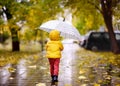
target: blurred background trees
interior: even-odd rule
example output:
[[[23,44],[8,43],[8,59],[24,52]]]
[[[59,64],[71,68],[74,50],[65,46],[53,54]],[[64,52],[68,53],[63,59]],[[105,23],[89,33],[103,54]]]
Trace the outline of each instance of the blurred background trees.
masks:
[[[120,10],[120,4],[119,0],[80,0],[82,1],[78,0],[7,0],[5,1],[1,0],[0,3],[0,16],[1,14],[0,21],[0,29],[2,32],[4,28],[7,28],[7,30],[10,35],[11,38],[12,36],[12,51],[19,51],[20,49],[20,41],[23,39],[33,40],[40,39],[38,40],[43,40],[43,38],[44,32],[42,31],[39,32],[38,29],[41,24],[51,19],[55,19],[59,17],[63,17],[64,20],[64,17],[67,21],[67,18],[66,18],[70,13],[72,18],[71,20],[72,24],[81,32],[79,33],[84,35],[84,34],[91,30],[99,30],[100,26],[106,26],[105,31],[106,29],[109,33],[111,39],[112,47],[113,52],[115,53],[119,52],[119,48],[118,48],[116,40],[113,32],[117,29],[118,31],[120,26],[119,24],[120,14],[119,16]],[[68,10],[68,14],[64,14],[66,13],[66,10]],[[30,37],[30,35],[32,36],[34,37]]]
[[[19,51],[20,49],[20,39],[19,35],[21,34],[20,32],[22,31],[23,32],[24,27],[27,26],[28,29],[27,30],[26,29],[27,33],[25,32],[26,35],[23,35],[29,40],[36,37],[34,37],[35,36],[37,36],[37,32],[36,32],[38,28],[42,22],[47,20],[48,19],[55,17],[54,15],[59,11],[60,11],[59,8],[58,2],[55,0],[44,0],[46,1],[42,0],[7,0],[5,1],[0,1],[0,13],[1,17],[0,18],[1,18],[0,25],[2,25],[1,28],[1,30],[4,29],[2,26],[7,26],[12,38],[12,51]],[[33,36],[33,37],[31,37],[30,36],[31,33],[31,36]],[[55,5],[57,6],[52,6]],[[34,34],[32,33],[35,32]],[[2,34],[4,34],[3,32]],[[52,4],[49,4],[50,3]]]
[[[91,0],[93,1],[89,0],[80,0],[82,1],[76,0],[69,0],[65,2],[65,6],[71,8],[72,12],[76,15],[74,15],[77,19],[79,15],[80,16],[79,20],[77,21],[79,21],[77,26],[80,31],[83,32],[83,29],[84,27],[84,31],[92,30],[93,28],[93,30],[98,29],[100,25],[105,25],[109,34],[111,42],[111,47],[113,52],[116,53],[120,52],[120,50],[118,46],[117,42],[115,38],[114,32],[114,28],[113,24],[114,20],[113,20],[114,18],[117,22],[119,19],[118,20],[119,16],[120,15],[116,15],[120,12],[118,11],[120,8],[120,1],[118,0]],[[78,25],[83,25],[83,27],[82,27]],[[81,15],[82,14],[84,15]]]

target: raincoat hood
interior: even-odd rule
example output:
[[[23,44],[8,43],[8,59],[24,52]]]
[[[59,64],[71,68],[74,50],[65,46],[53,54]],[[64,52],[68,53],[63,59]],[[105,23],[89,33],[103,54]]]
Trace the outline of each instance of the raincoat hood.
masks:
[[[61,58],[61,52],[63,49],[63,45],[59,39],[60,39],[60,32],[56,30],[52,30],[49,35],[50,41],[47,42],[46,47],[46,57],[49,58]]]
[[[60,32],[56,30],[52,30],[49,35],[50,40],[53,41],[58,41],[60,38]]]

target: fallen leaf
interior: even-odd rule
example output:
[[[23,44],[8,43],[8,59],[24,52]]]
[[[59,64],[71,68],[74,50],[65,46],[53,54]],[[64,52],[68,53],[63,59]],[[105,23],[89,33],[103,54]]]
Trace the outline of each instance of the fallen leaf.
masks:
[[[80,76],[77,78],[82,79],[86,79],[86,77],[84,76]]]
[[[87,84],[83,84],[80,86],[87,86]]]
[[[100,86],[100,84],[95,83],[94,86]]]
[[[66,84],[63,86],[73,86],[70,84]]]
[[[36,86],[46,86],[46,84],[44,83],[40,83],[36,84]]]
[[[17,70],[15,68],[11,67],[9,67],[8,70],[10,72],[15,72]]]

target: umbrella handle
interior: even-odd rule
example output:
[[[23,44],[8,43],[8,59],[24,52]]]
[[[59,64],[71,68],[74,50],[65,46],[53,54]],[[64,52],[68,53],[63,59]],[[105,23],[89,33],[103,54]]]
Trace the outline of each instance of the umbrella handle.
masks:
[[[64,23],[65,19],[65,17],[63,20]]]

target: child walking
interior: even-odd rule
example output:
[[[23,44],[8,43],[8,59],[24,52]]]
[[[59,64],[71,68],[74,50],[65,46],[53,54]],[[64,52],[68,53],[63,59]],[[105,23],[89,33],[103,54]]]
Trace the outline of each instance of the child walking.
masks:
[[[61,52],[63,49],[63,45],[60,40],[60,32],[56,30],[52,30],[49,35],[50,41],[47,42],[46,47],[46,57],[48,58],[50,66],[50,72],[52,80],[52,82],[58,82],[59,69],[59,65],[61,56]]]

